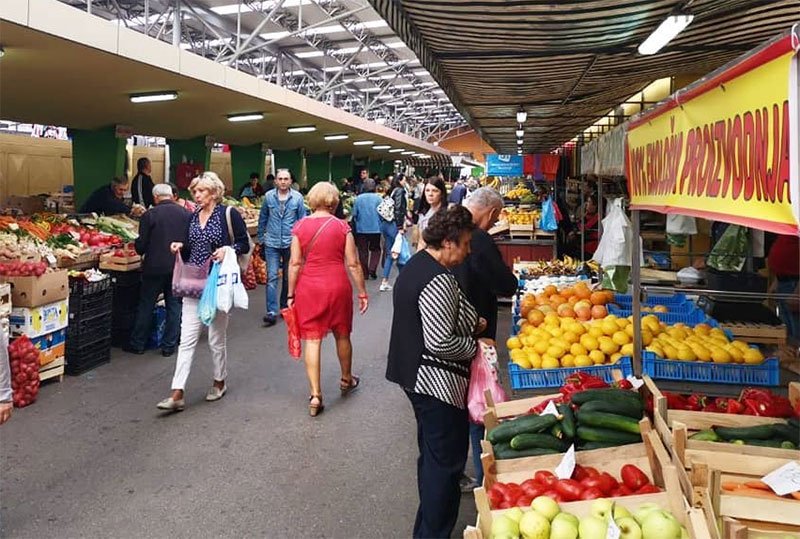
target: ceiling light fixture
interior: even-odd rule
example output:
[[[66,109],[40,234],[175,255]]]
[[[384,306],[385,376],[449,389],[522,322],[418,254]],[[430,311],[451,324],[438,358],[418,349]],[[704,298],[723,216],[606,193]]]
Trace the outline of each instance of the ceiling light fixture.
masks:
[[[327,141],[329,141],[344,140],[349,138],[349,134],[333,134],[329,135],[325,135],[324,138]]]
[[[264,117],[263,113],[246,113],[248,114],[229,115],[227,119],[231,122],[240,122],[255,121],[263,119]]]
[[[518,139],[517,142],[517,144],[521,146],[524,142],[523,139]]]
[[[406,149],[398,148],[394,148],[389,150],[389,153],[398,153],[406,151],[404,150]]]
[[[355,141],[353,144],[357,146],[361,146],[370,145],[374,144],[374,141],[370,140],[362,140],[360,141]]]
[[[522,138],[524,135],[524,130],[522,129],[517,129],[515,133],[518,138]]]
[[[410,151],[405,151],[400,155],[412,155],[416,152]]]
[[[387,150],[391,148],[391,146],[389,145],[376,145],[371,148],[374,150]]]
[[[673,39],[693,21],[694,15],[690,13],[680,13],[669,15],[647,39],[639,45],[638,50],[639,54],[644,55],[652,55],[657,53],[668,43]]]
[[[0,47],[0,58],[2,58],[5,54],[4,48],[1,45]]]
[[[518,155],[522,155],[523,151],[522,153],[522,149],[518,149],[517,152]]]
[[[167,92],[163,92],[139,94],[134,94],[130,95],[130,101],[133,103],[145,103],[152,102],[169,101],[177,99],[178,93],[175,91],[169,91]]]
[[[522,106],[521,104],[518,111],[516,114],[516,118],[518,123],[521,124],[525,123],[527,119],[527,113]]]
[[[312,132],[316,131],[316,127],[314,126],[297,126],[295,127],[290,127],[286,130],[290,133],[301,133]]]

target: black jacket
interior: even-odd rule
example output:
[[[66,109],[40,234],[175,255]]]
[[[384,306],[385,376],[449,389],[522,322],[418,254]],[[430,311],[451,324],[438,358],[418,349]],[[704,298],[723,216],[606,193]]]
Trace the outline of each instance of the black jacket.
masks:
[[[394,202],[395,223],[400,230],[404,226],[407,210],[407,198],[405,189],[401,187],[397,187],[392,191],[391,196]]]
[[[130,208],[121,200],[116,198],[110,185],[106,185],[93,192],[80,209],[80,213],[94,213],[107,215],[126,214],[130,213]]]
[[[465,261],[453,270],[461,288],[475,307],[479,315],[487,320],[487,329],[477,337],[496,339],[498,306],[496,297],[509,297],[514,295],[518,286],[518,279],[504,262],[498,248],[490,235],[481,229],[475,229],[472,234],[471,243],[471,253]]]
[[[139,236],[135,242],[136,251],[141,255],[145,256],[143,266],[143,274],[171,274],[174,266],[175,258],[170,249],[170,244],[174,242],[184,242],[192,213],[171,201],[163,201],[143,214],[140,221]]]
[[[131,191],[132,201],[135,203],[140,204],[148,208],[154,205],[154,199],[152,191],[154,186],[152,179],[149,175],[139,172],[134,178],[131,184]]]
[[[212,250],[227,246],[233,247],[237,255],[247,254],[250,249],[250,239],[247,227],[241,215],[235,208],[231,210],[231,227],[235,237],[231,239],[228,229],[226,216],[228,206],[219,204],[213,209],[214,213],[220,214],[222,225],[222,244],[212,244]],[[191,254],[191,245],[189,239],[189,226],[187,225],[185,229],[182,241],[184,245],[181,254],[184,261],[188,261]],[[199,212],[199,208],[194,214],[190,214],[189,225]]]

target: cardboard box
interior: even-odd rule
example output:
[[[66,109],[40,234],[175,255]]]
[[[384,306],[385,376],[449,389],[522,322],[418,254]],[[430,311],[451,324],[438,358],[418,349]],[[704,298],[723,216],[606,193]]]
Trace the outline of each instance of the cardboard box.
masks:
[[[69,293],[68,270],[61,269],[50,273],[46,273],[38,277],[34,276],[14,277],[3,277],[7,282],[11,284],[12,302],[13,307],[36,307],[52,303],[67,298]]]
[[[39,351],[39,362],[40,366],[48,365],[54,361],[65,356],[66,347],[66,329],[63,329],[50,333],[31,339],[34,345]]]
[[[38,337],[68,327],[68,303],[67,299],[34,308],[20,307],[14,307],[9,318],[11,336],[17,336],[26,335],[30,338]]]
[[[37,196],[27,196],[27,197],[12,195],[6,199],[5,207],[19,210],[22,213],[28,215],[45,211],[45,199]]]

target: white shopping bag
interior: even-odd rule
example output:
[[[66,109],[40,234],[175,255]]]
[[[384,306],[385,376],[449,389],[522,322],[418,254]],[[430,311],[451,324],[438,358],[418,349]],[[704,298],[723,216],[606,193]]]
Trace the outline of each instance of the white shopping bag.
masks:
[[[592,258],[603,267],[620,266],[631,266],[633,234],[632,226],[622,206],[622,198],[612,200],[607,216],[603,220],[603,231],[597,248]],[[639,260],[640,265],[644,265],[643,253]],[[636,238],[640,243],[641,248],[641,238]]]
[[[690,216],[669,214],[668,213],[666,221],[666,230],[667,234],[686,235],[694,235],[698,233],[695,218]]]
[[[229,312],[232,307],[248,309],[248,297],[241,279],[240,269],[235,251],[230,247],[225,246],[225,255],[222,262],[217,283],[217,309],[224,312]]]
[[[399,233],[396,236],[396,237],[390,250],[391,253],[400,255],[399,254],[402,249],[403,235]]]

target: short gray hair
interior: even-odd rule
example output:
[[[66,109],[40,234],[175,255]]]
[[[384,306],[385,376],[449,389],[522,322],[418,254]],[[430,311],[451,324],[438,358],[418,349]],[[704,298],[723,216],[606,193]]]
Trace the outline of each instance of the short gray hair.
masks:
[[[124,175],[120,176],[117,176],[112,178],[111,184],[113,185],[124,186],[128,185],[129,182],[127,177]]]
[[[504,204],[502,197],[496,190],[490,187],[482,187],[475,190],[466,202],[468,207],[483,208],[487,209],[492,208],[502,208]]]
[[[158,198],[173,198],[174,194],[172,188],[169,184],[165,183],[161,183],[155,185],[152,190],[153,197],[157,199]]]

